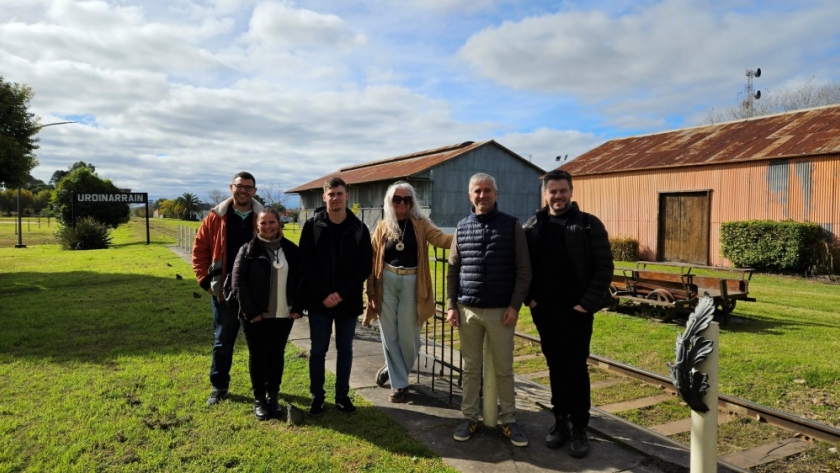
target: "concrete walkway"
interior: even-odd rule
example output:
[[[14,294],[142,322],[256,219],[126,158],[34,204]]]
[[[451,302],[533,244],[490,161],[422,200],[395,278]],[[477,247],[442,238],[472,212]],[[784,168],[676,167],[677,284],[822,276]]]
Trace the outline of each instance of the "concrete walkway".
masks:
[[[663,436],[641,429],[597,408],[592,408],[589,432],[591,451],[585,459],[574,459],[568,455],[568,446],[557,450],[546,448],[544,438],[553,421],[553,415],[541,406],[550,405],[550,393],[548,388],[521,376],[516,376],[517,421],[531,443],[528,447],[515,447],[499,430],[486,427],[482,424],[468,442],[457,442],[451,436],[463,417],[460,411],[460,388],[448,382],[448,375],[435,377],[434,390],[432,384],[431,364],[418,367],[412,372],[410,393],[405,403],[389,403],[390,389],[379,388],[375,383],[375,374],[385,363],[378,331],[362,326],[360,320],[354,341],[354,360],[350,383],[357,397],[362,397],[390,416],[408,431],[410,435],[439,455],[452,467],[463,472],[500,473],[519,472],[652,473],[683,473],[689,471],[690,455],[686,447]],[[290,338],[292,343],[307,353],[310,347],[308,319],[304,317],[295,323]],[[335,373],[335,346],[333,341],[327,355],[327,369]],[[747,471],[719,463],[718,473]],[[176,247],[169,248],[189,262],[189,252]],[[327,404],[332,404],[331,393],[327,393]]]
[[[546,448],[544,438],[553,421],[553,415],[536,403],[546,404],[551,395],[547,388],[517,375],[517,420],[531,444],[526,448],[515,447],[499,430],[481,426],[468,442],[457,442],[451,437],[462,417],[460,410],[460,388],[453,386],[453,400],[450,404],[450,385],[448,376],[436,376],[434,391],[429,367],[420,366],[419,375],[416,365],[411,377],[412,385],[406,403],[389,403],[390,389],[379,388],[375,383],[375,373],[385,363],[378,332],[370,328],[362,327],[360,323],[356,331],[353,368],[350,383],[356,395],[368,400],[407,429],[412,437],[425,444],[453,467],[463,472],[540,472],[545,471],[666,473],[688,471],[690,457],[686,450],[664,437],[660,438],[633,427],[605,412],[593,408],[590,426],[590,453],[585,459],[573,459],[568,452],[568,446],[557,450]],[[308,320],[304,318],[296,323],[289,340],[307,353],[310,347]],[[334,372],[336,355],[333,341],[327,356],[327,369]],[[333,401],[327,392],[328,405]]]

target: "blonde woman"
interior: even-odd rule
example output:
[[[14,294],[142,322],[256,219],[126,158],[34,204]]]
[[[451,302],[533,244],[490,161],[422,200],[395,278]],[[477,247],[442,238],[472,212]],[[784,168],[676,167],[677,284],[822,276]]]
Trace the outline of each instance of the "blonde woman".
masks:
[[[402,403],[406,398],[409,374],[417,356],[420,344],[420,329],[424,322],[435,314],[435,294],[432,286],[428,255],[428,245],[449,249],[453,236],[445,234],[430,221],[421,211],[416,200],[413,187],[405,181],[399,181],[389,186],[384,199],[384,219],[379,222],[372,236],[373,258],[373,271],[367,282],[368,304],[364,323],[367,327],[378,318],[386,366],[377,373],[377,383],[382,387],[386,378],[390,380],[391,390],[389,401]]]

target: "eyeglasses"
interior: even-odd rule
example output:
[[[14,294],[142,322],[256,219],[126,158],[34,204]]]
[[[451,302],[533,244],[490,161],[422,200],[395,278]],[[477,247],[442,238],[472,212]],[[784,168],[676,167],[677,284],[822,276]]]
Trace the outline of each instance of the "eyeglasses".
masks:
[[[244,190],[248,192],[256,191],[256,187],[248,185],[234,184],[232,185],[238,190]]]
[[[401,204],[399,203],[404,203],[407,205],[411,205],[413,200],[411,196],[402,196],[394,195],[392,199],[392,203],[396,205]]]

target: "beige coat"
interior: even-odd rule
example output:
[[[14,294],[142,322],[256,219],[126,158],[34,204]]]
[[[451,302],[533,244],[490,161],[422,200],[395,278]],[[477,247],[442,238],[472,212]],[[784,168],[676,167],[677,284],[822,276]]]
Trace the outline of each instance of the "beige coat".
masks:
[[[418,322],[418,327],[435,314],[435,293],[432,287],[428,254],[428,244],[441,248],[449,249],[451,245],[453,234],[445,234],[429,220],[412,218],[418,249],[418,268],[416,282],[416,302]],[[364,322],[364,326],[370,326],[371,322],[379,318],[382,302],[382,291],[384,264],[385,238],[386,226],[380,220],[371,238],[373,250],[373,271],[367,282],[366,291],[368,302]]]

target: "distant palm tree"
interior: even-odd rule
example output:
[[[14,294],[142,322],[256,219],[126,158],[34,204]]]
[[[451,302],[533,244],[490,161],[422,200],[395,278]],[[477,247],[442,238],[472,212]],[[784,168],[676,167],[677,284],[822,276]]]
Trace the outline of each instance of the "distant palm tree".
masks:
[[[187,220],[193,220],[193,214],[198,208],[200,204],[198,197],[194,194],[186,192],[176,199],[176,201],[183,210]]]

